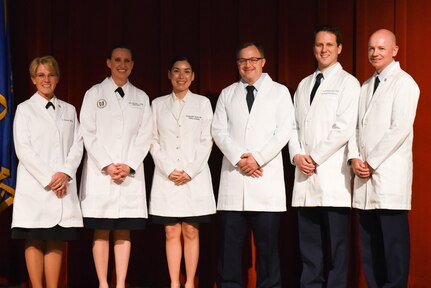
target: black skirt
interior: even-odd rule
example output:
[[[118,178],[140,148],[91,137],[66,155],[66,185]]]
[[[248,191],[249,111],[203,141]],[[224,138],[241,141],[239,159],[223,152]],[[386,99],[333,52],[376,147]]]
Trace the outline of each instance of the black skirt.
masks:
[[[11,237],[13,239],[38,240],[43,240],[66,241],[78,240],[78,228],[74,227],[67,228],[57,225],[50,228],[26,228],[16,227],[12,228]]]
[[[157,224],[161,224],[165,225],[174,224],[185,222],[186,223],[197,223],[201,224],[208,223],[211,221],[211,215],[196,216],[186,217],[173,217],[163,216],[151,215],[151,217],[152,223]]]
[[[118,218],[114,219],[104,218],[88,218],[84,217],[84,227],[86,228],[100,230],[145,230],[146,218]]]

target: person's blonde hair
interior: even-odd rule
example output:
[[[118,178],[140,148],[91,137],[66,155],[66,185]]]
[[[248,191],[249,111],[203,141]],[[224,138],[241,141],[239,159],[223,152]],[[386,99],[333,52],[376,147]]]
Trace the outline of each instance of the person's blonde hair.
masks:
[[[48,56],[38,57],[32,60],[29,67],[29,71],[30,75],[32,78],[36,77],[36,72],[39,66],[43,65],[47,66],[49,70],[51,70],[53,74],[59,78],[60,76],[60,72],[59,68],[58,63],[54,57],[49,55]]]

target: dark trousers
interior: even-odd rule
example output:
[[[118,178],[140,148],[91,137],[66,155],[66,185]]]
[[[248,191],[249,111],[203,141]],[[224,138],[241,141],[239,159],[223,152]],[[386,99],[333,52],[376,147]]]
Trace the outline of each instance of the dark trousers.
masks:
[[[247,231],[247,222],[249,221],[253,233],[256,250],[257,283],[256,287],[260,288],[281,287],[281,282],[278,246],[280,218],[280,213],[274,212],[252,212],[230,211],[222,211],[218,213],[220,222],[219,241],[220,247],[218,263],[218,273],[217,280],[219,288],[242,288],[242,263],[243,246]]]
[[[404,210],[358,210],[360,226],[361,251],[362,257],[363,267],[367,282],[369,288],[375,288],[379,287],[390,288],[406,288],[408,284],[408,280],[410,256],[410,239],[409,232],[408,211]]]
[[[300,251],[302,262],[302,272],[300,280],[301,288],[319,288],[323,287],[334,288],[338,287],[342,288],[346,288],[348,284],[349,252],[349,236],[350,208],[326,207],[302,207],[298,209],[298,223]]]

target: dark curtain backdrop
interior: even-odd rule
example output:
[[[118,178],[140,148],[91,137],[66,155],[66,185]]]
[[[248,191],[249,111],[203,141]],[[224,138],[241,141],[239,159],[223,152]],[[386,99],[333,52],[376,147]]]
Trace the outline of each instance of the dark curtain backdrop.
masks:
[[[108,49],[112,44],[122,42],[133,48],[135,64],[130,81],[145,91],[152,98],[170,93],[170,84],[167,79],[167,70],[172,57],[179,54],[190,56],[197,76],[190,90],[209,97],[214,107],[221,89],[238,80],[235,62],[235,50],[239,42],[252,39],[262,42],[265,48],[267,61],[265,69],[273,79],[286,85],[293,94],[300,80],[314,71],[315,61],[312,51],[312,30],[318,24],[331,24],[340,27],[344,37],[342,53],[339,60],[345,69],[353,74],[362,82],[373,73],[367,59],[367,41],[370,34],[378,28],[389,28],[397,34],[400,50],[397,59],[419,84],[421,93],[415,126],[414,159],[413,209],[410,214],[412,252],[411,260],[410,287],[431,287],[431,254],[429,246],[431,239],[429,177],[427,167],[431,157],[428,151],[430,115],[428,111],[430,86],[427,78],[431,55],[427,52],[430,42],[431,18],[431,2],[424,0],[409,1],[405,0],[305,0],[301,1],[281,0],[187,0],[183,1],[165,0],[95,0],[91,1],[35,0],[10,0],[9,5],[12,45],[14,89],[17,104],[28,98],[35,92],[28,75],[28,66],[33,57],[51,54],[60,62],[61,77],[55,93],[58,97],[75,105],[79,112],[84,92],[110,74],[105,61]],[[165,257],[163,227],[150,225],[146,231],[133,233],[128,283],[136,287],[169,287],[169,278]],[[290,207],[293,171],[285,148],[285,175],[287,186],[288,211],[283,214],[280,240],[283,287],[298,287],[300,267],[295,209]],[[82,231],[81,240],[68,244],[62,277],[62,287],[97,287],[97,279],[93,264],[91,249],[92,234],[88,231]],[[10,240],[11,207],[0,215],[0,285],[18,285],[26,282],[26,272],[23,253],[23,243]],[[201,227],[201,253],[197,276],[200,287],[214,287],[217,251],[217,216],[211,223]],[[351,287],[366,287],[360,267],[356,220],[352,217]],[[250,243],[244,260],[246,287],[256,286],[252,263],[254,253]],[[215,146],[210,159],[215,193],[217,193],[222,154]],[[151,156],[145,160],[148,193],[150,188],[153,169]]]

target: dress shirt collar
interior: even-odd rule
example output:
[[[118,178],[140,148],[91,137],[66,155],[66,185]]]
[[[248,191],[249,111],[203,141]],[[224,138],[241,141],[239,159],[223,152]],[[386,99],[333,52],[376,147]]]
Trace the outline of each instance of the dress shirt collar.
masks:
[[[387,66],[383,70],[379,75],[376,71],[374,74],[373,77],[374,79],[377,75],[378,76],[380,81],[383,81],[388,75],[392,69],[398,62],[394,60]]]
[[[186,94],[183,98],[184,99],[180,99],[176,96],[175,92],[172,92],[171,95],[171,102],[174,103],[175,101],[186,102],[189,94],[191,93],[189,89]]]
[[[54,107],[58,108],[57,107],[57,99],[55,95],[49,100],[49,101],[38,93],[37,93],[39,97],[36,97],[38,104],[39,105],[40,103],[40,106],[45,108],[46,104],[49,102],[53,103]]]
[[[256,94],[259,90],[265,77],[266,77],[267,73],[262,73],[258,80],[255,83],[251,84],[252,85],[255,87]],[[244,88],[244,91],[246,91],[246,87],[250,85],[250,84],[249,84],[242,79],[241,80],[240,82],[243,84]]]
[[[121,87],[123,90],[125,94],[124,94],[125,96],[128,95],[128,91],[129,83],[131,82],[127,81],[123,86],[118,86],[114,81],[112,78],[113,77],[107,77],[109,78],[111,83],[112,83],[112,91],[115,95],[115,90],[119,87]],[[121,96],[118,97],[122,98]]]
[[[323,78],[320,80],[323,81],[329,77],[334,71],[335,70],[336,70],[342,65],[338,62],[337,62],[325,69],[324,70],[323,72],[317,69],[314,73],[313,75],[313,79],[316,79],[316,76],[320,73],[324,74],[323,75]]]

